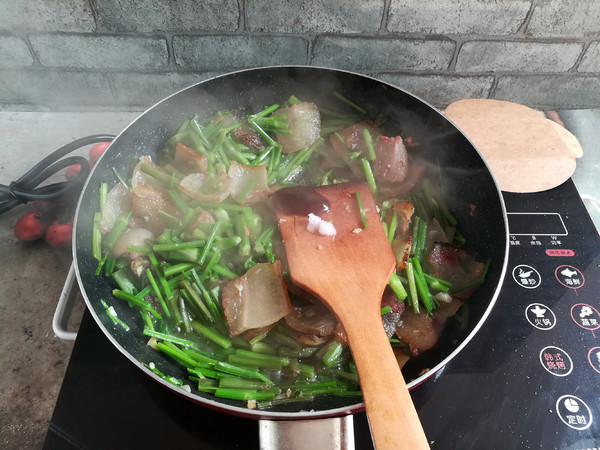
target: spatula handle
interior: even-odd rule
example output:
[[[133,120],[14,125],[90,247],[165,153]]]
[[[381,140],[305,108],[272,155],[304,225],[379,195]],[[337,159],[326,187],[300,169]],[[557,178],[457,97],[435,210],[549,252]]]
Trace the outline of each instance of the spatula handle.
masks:
[[[408,449],[413,450],[430,448],[398,364],[383,328],[380,314],[364,312],[364,314],[354,314],[341,319],[347,335],[357,369],[375,448],[379,450],[388,449]]]

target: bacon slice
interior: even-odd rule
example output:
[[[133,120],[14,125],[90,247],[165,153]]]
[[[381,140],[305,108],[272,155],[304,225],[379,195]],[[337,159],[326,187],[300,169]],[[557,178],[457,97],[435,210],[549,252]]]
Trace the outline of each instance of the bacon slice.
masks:
[[[230,337],[236,336],[250,329],[261,328],[273,324],[291,312],[292,309],[282,275],[282,267],[279,261],[271,263],[263,263],[255,265],[242,276],[234,279],[225,285],[222,291],[222,303],[224,314],[228,324]]]
[[[317,105],[311,102],[304,102],[302,103],[293,105],[288,108],[283,108],[272,114],[275,116],[284,114],[288,123],[288,128],[292,132],[289,134],[277,134],[277,140],[281,144],[283,153],[293,153],[311,145],[320,137],[321,127],[321,123],[320,114]]]
[[[293,310],[284,318],[288,327],[304,335],[313,335],[321,337],[327,337],[332,336],[338,323],[337,319],[333,314],[324,304],[317,300],[313,302],[307,302],[301,305],[297,305],[293,306]]]
[[[239,127],[232,130],[232,135],[247,147],[253,150],[263,150],[264,146],[262,138],[258,133],[253,130],[249,130]]]
[[[392,202],[392,212],[386,215],[386,222],[390,223],[394,212],[397,217],[397,227],[393,238],[391,244],[397,263],[396,268],[399,270],[406,268],[406,264],[410,255],[410,251],[412,240],[410,230],[411,219],[414,213],[415,209],[414,205],[410,202],[406,200],[398,200]]]
[[[215,176],[216,185],[213,185],[211,178],[203,173],[193,173],[186,176],[179,184],[178,189],[190,197],[199,201],[218,202],[222,201],[230,195],[231,178],[227,175],[224,174]]]
[[[427,258],[428,263],[433,267],[435,276],[451,283],[452,289],[456,289],[478,279],[483,275],[485,268],[485,264],[476,261],[473,255],[462,249],[454,247],[450,244],[439,242],[435,242],[432,246]],[[468,299],[477,288],[471,288],[460,292],[455,292],[453,296],[464,299]]]
[[[271,191],[268,184],[267,168],[261,165],[253,166],[239,164],[235,161],[231,161],[228,173],[231,180],[231,184],[229,188],[232,197],[236,199],[245,191],[250,184],[250,188],[239,202],[246,205],[255,203],[270,195]]]
[[[191,148],[179,142],[176,146],[174,157],[170,164],[183,174],[198,173],[196,172],[206,173],[207,169],[207,162],[206,157],[200,154]]]
[[[406,178],[401,183],[378,183],[378,190],[381,194],[391,196],[401,196],[405,194],[415,187],[422,179],[425,173],[425,167],[412,164],[409,164]]]
[[[151,166],[153,169],[166,175],[169,175],[167,171],[152,162],[148,156],[143,156],[139,158],[139,161],[134,168],[132,173],[131,182],[131,187],[134,188],[138,183],[142,183],[153,188],[162,189],[162,185],[160,181],[154,177],[146,173],[142,169],[143,165]]]
[[[436,343],[444,326],[446,319],[456,313],[464,302],[454,299],[449,303],[443,303],[433,311],[433,316],[423,313],[416,314],[411,308],[407,308],[403,313],[396,329],[396,333],[399,339],[408,344],[412,354],[416,356],[427,350],[431,349]]]
[[[404,181],[408,173],[408,157],[407,152],[401,137],[397,136],[392,138],[381,135],[375,149],[376,158],[373,162],[372,169],[377,182],[398,183]]]
[[[337,133],[343,138],[343,143],[334,133],[330,137],[330,141],[333,148],[338,156],[343,159],[347,152],[361,151],[366,149],[366,144],[363,135],[363,130],[367,129],[374,140],[379,134],[379,128],[371,120],[364,120],[342,130]]]
[[[395,334],[397,325],[400,320],[405,308],[404,303],[397,300],[394,294],[387,288],[382,296],[381,307],[390,306],[391,312],[382,315],[382,322],[388,338],[391,338]]]
[[[155,188],[146,185],[142,183],[138,183],[131,191],[132,198],[131,203],[134,218],[140,219],[135,222],[137,227],[145,228],[155,233],[159,234],[166,225],[157,212],[161,210],[175,216],[180,216],[179,212],[172,204],[164,192]]]

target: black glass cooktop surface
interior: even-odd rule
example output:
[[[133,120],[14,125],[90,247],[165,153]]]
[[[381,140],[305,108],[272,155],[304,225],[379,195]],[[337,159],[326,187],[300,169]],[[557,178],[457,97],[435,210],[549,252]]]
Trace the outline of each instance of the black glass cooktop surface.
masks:
[[[577,449],[600,448],[600,239],[571,180],[552,190],[534,194],[504,194],[509,219],[510,249],[506,276],[496,305],[475,338],[438,374],[410,391],[432,448],[447,449],[510,449],[514,448]],[[259,448],[257,422],[213,411],[179,397],[148,378],[114,348],[86,311],[45,441],[45,449],[190,448]],[[358,449],[372,449],[365,413],[354,415],[355,443]]]

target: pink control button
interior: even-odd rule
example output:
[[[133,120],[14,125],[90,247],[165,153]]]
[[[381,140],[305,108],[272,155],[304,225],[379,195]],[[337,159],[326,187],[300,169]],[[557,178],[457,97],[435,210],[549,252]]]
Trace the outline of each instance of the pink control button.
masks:
[[[545,252],[547,256],[554,257],[571,257],[575,255],[574,251],[569,249],[546,249],[546,251]]]
[[[594,347],[589,350],[588,355],[588,360],[593,369],[597,372],[600,373],[600,347]]]
[[[568,265],[562,265],[557,267],[555,271],[555,276],[559,283],[568,288],[573,289],[578,289],[582,287],[585,282],[585,278],[582,272],[578,269],[572,266]]]
[[[600,328],[600,312],[592,306],[587,304],[579,303],[572,306],[571,311],[571,316],[577,325],[587,330],[593,331]]]

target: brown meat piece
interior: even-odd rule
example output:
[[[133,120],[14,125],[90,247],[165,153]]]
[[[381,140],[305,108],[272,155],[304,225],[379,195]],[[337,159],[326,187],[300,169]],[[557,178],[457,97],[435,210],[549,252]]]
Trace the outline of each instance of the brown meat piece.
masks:
[[[376,158],[373,162],[373,173],[377,181],[391,183],[399,183],[405,180],[408,173],[408,156],[401,137],[397,136],[393,138],[381,136],[375,149]]]

